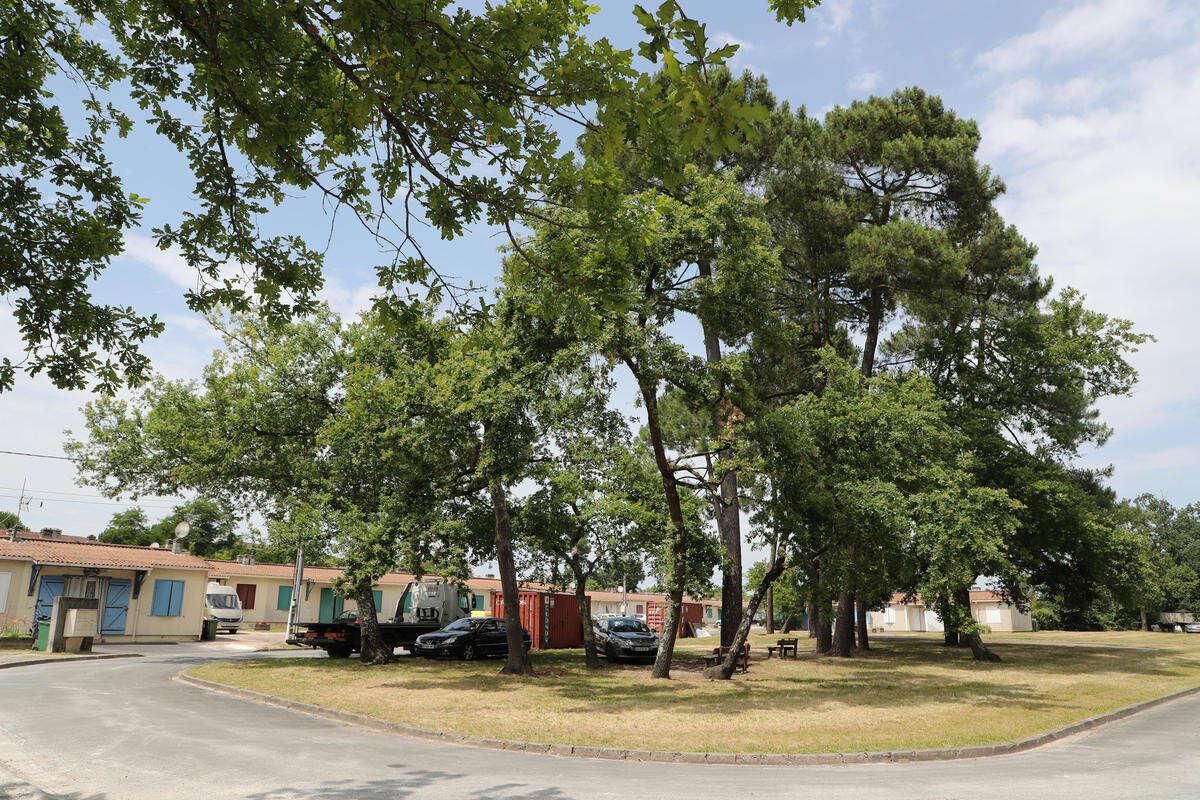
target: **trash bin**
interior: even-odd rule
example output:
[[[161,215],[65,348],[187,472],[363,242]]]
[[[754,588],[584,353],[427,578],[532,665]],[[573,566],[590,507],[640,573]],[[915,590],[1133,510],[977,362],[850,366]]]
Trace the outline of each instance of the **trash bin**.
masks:
[[[49,641],[50,620],[40,620],[38,624],[36,640],[34,646],[36,650],[43,651],[48,651]]]
[[[213,619],[205,619],[203,623],[201,638],[202,641],[212,641],[216,640],[218,631],[218,620]]]

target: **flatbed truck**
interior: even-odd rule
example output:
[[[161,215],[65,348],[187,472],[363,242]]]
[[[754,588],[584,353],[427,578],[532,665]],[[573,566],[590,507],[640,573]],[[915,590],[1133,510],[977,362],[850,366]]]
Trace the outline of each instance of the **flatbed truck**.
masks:
[[[454,584],[439,580],[411,581],[398,601],[391,621],[380,621],[378,625],[381,638],[392,649],[403,647],[410,650],[417,637],[440,629],[454,620],[470,615],[461,592]],[[324,649],[330,658],[346,658],[361,649],[361,627],[356,619],[336,619],[331,621],[294,623],[286,639],[289,644]],[[405,614],[404,607],[407,598],[411,598],[410,611]]]

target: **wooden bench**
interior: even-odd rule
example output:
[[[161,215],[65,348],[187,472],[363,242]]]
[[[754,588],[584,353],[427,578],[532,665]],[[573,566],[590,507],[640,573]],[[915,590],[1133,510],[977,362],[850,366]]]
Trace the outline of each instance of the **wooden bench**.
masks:
[[[742,648],[735,662],[735,671],[744,673],[748,671],[750,656],[750,647],[747,642]],[[705,661],[706,667],[716,666],[724,661],[729,652],[729,647],[718,647],[713,649],[712,656],[705,656]]]
[[[791,658],[798,659],[798,638],[784,638],[778,640],[776,646],[768,646],[768,659],[778,650],[781,659],[788,657],[789,653]]]

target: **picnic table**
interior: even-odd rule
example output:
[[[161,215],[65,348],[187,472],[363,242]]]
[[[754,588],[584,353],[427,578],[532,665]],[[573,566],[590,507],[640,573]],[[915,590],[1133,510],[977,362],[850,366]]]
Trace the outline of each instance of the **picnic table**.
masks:
[[[718,647],[713,649],[712,655],[705,657],[705,661],[706,667],[716,666],[724,661],[729,652],[730,648],[726,647]],[[748,671],[750,655],[750,647],[747,642],[742,647],[735,663],[735,670],[744,673]]]
[[[790,652],[791,658],[798,659],[798,638],[783,638],[778,640],[776,645],[772,646],[768,646],[768,659],[778,650],[780,658],[787,658]]]

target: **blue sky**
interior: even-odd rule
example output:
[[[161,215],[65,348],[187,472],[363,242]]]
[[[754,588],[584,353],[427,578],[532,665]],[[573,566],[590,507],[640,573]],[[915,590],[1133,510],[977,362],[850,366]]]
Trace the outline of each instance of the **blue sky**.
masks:
[[[918,84],[982,126],[983,155],[1009,186],[1000,208],[1040,249],[1039,265],[1061,285],[1080,288],[1098,310],[1132,319],[1159,339],[1135,358],[1143,379],[1134,397],[1107,401],[1102,408],[1117,431],[1107,447],[1084,458],[1091,464],[1114,464],[1114,488],[1127,497],[1149,490],[1182,504],[1196,498],[1200,467],[1200,349],[1192,344],[1200,276],[1195,264],[1200,240],[1200,5],[1186,0],[1100,0],[1065,2],[890,0],[828,0],[803,24],[780,26],[766,11],[767,0],[684,2],[689,14],[708,23],[710,37],[742,44],[733,66],[765,73],[776,95],[815,114],[850,100]],[[191,181],[181,157],[144,127],[112,148],[128,189],[151,199],[143,225],[98,285],[97,296],[159,313],[169,330],[148,348],[158,369],[172,377],[195,376],[218,340],[203,320],[188,311],[181,296],[195,279],[177,257],[156,250],[147,232],[189,207]],[[15,509],[15,490],[25,478],[38,500],[22,515],[32,527],[55,526],[79,534],[96,532],[119,507],[76,485],[70,463],[0,454],[0,508]],[[88,395],[56,391],[41,380],[21,380],[15,391],[0,396],[0,449],[60,454],[64,428],[81,429],[78,409]],[[367,304],[374,288],[374,264],[382,258],[373,241],[345,218],[333,231],[327,254],[327,300],[346,315]],[[441,270],[486,283],[497,273],[497,235],[479,229],[458,241],[424,243]],[[272,225],[324,241],[330,222],[314,198],[298,197],[272,218]],[[628,3],[603,1],[594,29],[623,47],[635,44],[637,34]],[[11,316],[0,308],[0,346],[9,355],[18,345]],[[171,499],[145,500],[151,518],[164,514]]]

